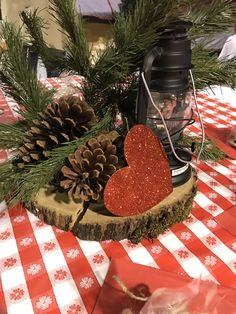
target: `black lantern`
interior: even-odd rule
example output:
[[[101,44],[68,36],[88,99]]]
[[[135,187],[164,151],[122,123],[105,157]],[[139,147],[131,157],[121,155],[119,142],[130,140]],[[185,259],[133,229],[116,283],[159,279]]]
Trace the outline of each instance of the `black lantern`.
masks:
[[[187,37],[187,31],[192,24],[183,21],[179,21],[170,25],[163,31],[157,46],[151,47],[145,55],[142,69],[140,75],[140,82],[137,106],[137,122],[148,125],[156,134],[162,142],[167,154],[172,174],[172,181],[174,186],[180,185],[186,182],[191,176],[191,168],[190,164],[191,158],[191,153],[175,145],[185,127],[192,121],[191,96],[189,89],[189,71],[191,68],[191,42]]]

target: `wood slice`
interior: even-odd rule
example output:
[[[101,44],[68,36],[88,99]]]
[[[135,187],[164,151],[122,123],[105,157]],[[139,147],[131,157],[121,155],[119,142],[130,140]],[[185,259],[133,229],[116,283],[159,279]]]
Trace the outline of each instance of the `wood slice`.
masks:
[[[138,242],[144,238],[154,238],[158,235],[164,232],[171,226],[176,223],[180,222],[187,218],[192,208],[193,199],[196,193],[196,185],[197,177],[194,171],[191,177],[184,185],[174,188],[173,192],[164,200],[143,214],[127,217],[118,217],[114,216],[105,209],[103,203],[90,204],[86,211],[83,210],[82,203],[69,200],[67,194],[61,193],[53,193],[50,187],[40,190],[35,199],[28,207],[28,209],[48,224],[54,225],[66,231],[72,231],[73,234],[84,240],[93,240],[97,241],[108,240],[120,240],[126,238],[134,242]]]

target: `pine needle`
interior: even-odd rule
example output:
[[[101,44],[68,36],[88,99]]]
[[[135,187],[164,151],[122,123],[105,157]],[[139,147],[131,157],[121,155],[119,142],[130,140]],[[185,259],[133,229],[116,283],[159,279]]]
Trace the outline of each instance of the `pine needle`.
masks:
[[[6,196],[12,192],[14,185],[15,171],[13,170],[12,161],[10,160],[6,161],[8,162],[0,163],[0,199],[3,200]]]
[[[98,114],[101,109],[104,110],[105,107],[114,106],[123,107],[118,97],[118,93],[114,92],[119,84],[126,84],[131,75],[138,70],[142,63],[143,56],[146,49],[158,39],[160,34],[157,30],[176,19],[174,13],[169,9],[173,8],[175,0],[165,0],[158,3],[154,0],[147,1],[145,0],[139,0],[133,14],[120,14],[116,16],[115,23],[112,30],[112,40],[106,46],[104,50],[98,52],[97,59],[93,67],[91,67],[86,78],[88,83],[84,85],[83,91],[85,98],[95,109]],[[130,109],[125,111],[131,112],[135,106],[134,93],[137,92],[137,84],[132,84],[128,87],[126,95],[130,102]]]
[[[77,12],[76,8],[76,4],[75,0],[50,0],[50,5],[49,9],[52,16],[56,21],[61,28],[63,33],[66,37],[65,44],[65,53],[66,57],[65,64],[68,70],[73,70],[81,75],[86,77],[89,69],[90,63],[91,52],[89,48],[88,42],[86,38],[83,20],[81,15]]]
[[[126,14],[132,12],[134,10],[137,0],[121,0],[121,2],[120,9],[122,13]]]
[[[148,4],[146,0],[138,0],[132,14],[121,14],[117,15],[112,32],[113,42],[114,49],[121,59],[121,61],[128,62],[130,72],[129,73],[141,66],[143,55],[146,49],[155,42],[156,42],[159,37],[162,28],[175,20],[176,20],[175,9],[175,0],[165,0],[158,2],[154,0],[148,0]],[[102,62],[106,63],[106,59]],[[111,50],[111,47],[107,48]]]
[[[27,127],[23,121],[22,122],[18,122],[13,124],[0,124],[0,148],[3,149],[9,149],[16,148],[20,146],[24,137]]]
[[[21,19],[26,27],[27,32],[30,36],[30,40],[32,48],[34,52],[39,54],[44,64],[48,71],[57,68],[61,68],[64,63],[64,58],[58,55],[53,53],[55,49],[49,47],[44,39],[44,31],[48,29],[47,23],[40,15],[40,10],[36,9],[32,11],[22,11],[20,14]]]
[[[192,53],[192,62],[194,65],[193,71],[195,82],[196,88],[199,90],[205,88],[206,86],[217,85],[226,85],[232,88],[236,88],[236,58],[224,61],[219,61],[217,54],[210,54],[202,45],[198,45],[193,48]]]
[[[180,19],[187,21],[191,21],[193,24],[193,26],[189,32],[189,35],[192,39],[207,36],[210,34],[227,30],[235,21],[235,16],[236,10],[235,1],[229,0],[204,0],[204,2],[201,0],[176,0],[175,5],[170,8],[169,13],[176,15]],[[139,4],[139,0],[121,0],[121,11],[125,14],[129,13],[133,13],[135,9]],[[165,8],[165,3],[158,1],[157,5],[161,3]]]
[[[207,139],[205,139],[204,146],[201,156],[201,160],[206,161],[218,161],[226,157],[224,153],[219,149],[215,145],[211,140]],[[193,136],[187,135],[189,134],[185,134],[178,140],[178,145],[180,145],[184,147],[188,147],[190,148],[193,144],[195,147],[194,154],[196,155],[199,153],[201,145],[201,137]]]
[[[204,3],[200,0],[188,1],[180,0],[180,11],[182,7],[184,13],[180,14],[181,19],[190,21],[193,23],[193,27],[189,30],[189,35],[192,39],[196,38],[205,37],[218,32],[222,32],[228,29],[234,23],[235,19],[236,9],[235,2],[231,0],[205,0]]]
[[[20,115],[30,122],[36,118],[38,112],[42,110],[52,99],[53,91],[50,91],[43,87],[37,80],[36,74],[30,67],[27,57],[27,52],[24,40],[20,29],[17,29],[13,24],[5,22],[3,25],[3,36],[6,42],[7,49],[3,51],[0,70],[0,79],[3,90],[9,95],[19,104],[18,111]]]

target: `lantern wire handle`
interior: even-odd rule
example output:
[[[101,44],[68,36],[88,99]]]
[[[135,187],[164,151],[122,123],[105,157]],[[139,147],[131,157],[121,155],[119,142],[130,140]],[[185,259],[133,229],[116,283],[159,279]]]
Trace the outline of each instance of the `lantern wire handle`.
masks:
[[[202,119],[199,108],[197,100],[196,91],[195,83],[194,80],[191,68],[189,71],[190,73],[190,77],[192,82],[192,86],[194,99],[195,104],[199,120],[199,121],[201,128],[202,133],[201,138],[202,139],[200,148],[199,152],[197,156],[196,162],[198,163],[204,147],[205,137],[205,131]]]
[[[144,85],[149,97],[151,102],[154,107],[158,112],[160,116],[166,132],[172,151],[177,160],[178,160],[183,163],[187,164],[191,164],[191,162],[184,160],[179,157],[176,152],[168,129],[164,118],[160,110],[153,100],[152,96],[148,87],[144,74],[144,72],[142,72],[141,75]],[[200,113],[199,108],[197,102],[196,94],[195,85],[193,87],[194,91],[194,95],[195,105],[196,105],[199,118],[202,128],[203,126],[202,121],[200,117]],[[199,160],[201,151],[202,151],[203,145],[205,143],[202,143],[202,145],[197,157],[197,161]],[[202,133],[202,139],[204,139],[204,130]],[[192,79],[192,76],[191,77]]]

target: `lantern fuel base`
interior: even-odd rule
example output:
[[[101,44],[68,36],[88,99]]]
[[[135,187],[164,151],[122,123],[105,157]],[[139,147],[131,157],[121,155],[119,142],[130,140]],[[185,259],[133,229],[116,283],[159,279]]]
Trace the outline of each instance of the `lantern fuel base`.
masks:
[[[162,142],[167,154],[172,175],[172,182],[174,186],[178,186],[187,182],[191,175],[191,167],[189,163],[191,160],[191,153],[181,148],[177,147],[176,143],[185,127],[192,121],[191,96],[189,89],[189,71],[192,67],[191,62],[191,42],[187,37],[187,31],[191,24],[182,21],[170,25],[163,30],[163,34],[158,42],[158,45],[151,48],[145,55],[140,78],[140,82],[137,106],[137,122],[145,124],[152,129]],[[168,129],[173,147],[170,144],[165,127]]]

